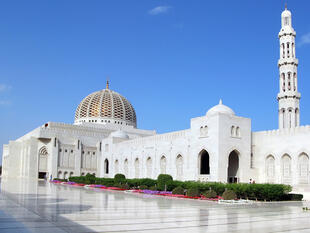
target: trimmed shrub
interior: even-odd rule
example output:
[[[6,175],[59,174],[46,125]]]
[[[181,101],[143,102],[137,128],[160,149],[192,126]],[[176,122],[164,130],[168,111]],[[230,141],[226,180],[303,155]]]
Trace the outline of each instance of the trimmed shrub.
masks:
[[[281,200],[286,201],[302,201],[303,197],[303,195],[301,194],[297,194],[292,193],[288,194],[285,194],[283,195]]]
[[[196,197],[200,196],[200,193],[198,188],[194,187],[190,188],[187,190],[187,196],[192,197]]]
[[[163,190],[167,191],[167,184],[171,181],[173,181],[173,179],[171,175],[165,174],[160,174],[157,179],[157,186],[159,190]]]
[[[184,182],[180,181],[168,181],[167,184],[167,191],[171,191],[177,187],[183,187],[184,189]]]
[[[56,178],[52,179],[55,180],[63,182],[67,182],[69,180],[65,179]]]
[[[146,185],[147,187],[151,187],[156,185],[157,182],[155,182],[157,181],[149,178],[142,178],[144,179],[140,179],[140,185]]]
[[[145,185],[140,185],[139,188],[140,190],[144,190],[149,188]]]
[[[122,184],[126,182],[126,178],[125,175],[118,173],[119,174],[115,174],[114,179],[114,183],[117,184]]]
[[[237,197],[236,193],[232,190],[226,190],[223,194],[222,196],[224,200],[233,200],[237,198]]]
[[[184,189],[180,186],[177,187],[172,190],[172,194],[177,195],[184,195]]]
[[[213,190],[208,190],[210,191],[206,191],[204,194],[205,197],[208,198],[216,198],[217,197],[217,193]]]

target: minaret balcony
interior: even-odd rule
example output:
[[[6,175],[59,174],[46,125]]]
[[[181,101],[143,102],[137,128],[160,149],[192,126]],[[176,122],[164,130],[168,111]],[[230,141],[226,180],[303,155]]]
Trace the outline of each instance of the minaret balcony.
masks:
[[[294,65],[298,66],[298,59],[296,58],[280,58],[278,61],[278,65],[279,67],[283,65]]]
[[[284,91],[286,92],[282,92],[277,95],[277,98],[278,100],[283,99],[291,98],[295,99],[299,99],[301,98],[301,94],[299,92],[295,91]]]

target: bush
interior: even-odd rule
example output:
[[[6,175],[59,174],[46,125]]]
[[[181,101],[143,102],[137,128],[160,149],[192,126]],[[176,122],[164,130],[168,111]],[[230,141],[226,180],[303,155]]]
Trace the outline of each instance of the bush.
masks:
[[[149,190],[156,191],[157,191],[157,187],[155,186],[153,186],[149,188]]]
[[[144,190],[149,188],[145,185],[140,185],[139,188],[140,190]]]
[[[56,178],[52,179],[55,180],[63,182],[67,182],[69,180],[65,179]]]
[[[191,197],[195,197],[200,196],[200,193],[198,188],[194,187],[193,188],[189,188],[187,191],[187,196]]]
[[[126,182],[126,178],[125,175],[121,174],[115,174],[114,179],[114,183],[117,184],[122,184]]]
[[[171,180],[173,181],[168,181],[167,184],[167,191],[171,191],[176,188],[179,187],[183,187],[184,189],[184,182],[180,181],[175,181]]]
[[[184,195],[184,189],[180,186],[177,187],[172,190],[172,194],[177,195]]]
[[[292,193],[288,194],[284,194],[281,199],[281,200],[286,201],[302,201],[303,197],[303,195],[301,194],[297,194]]]
[[[210,191],[206,191],[204,194],[205,197],[208,198],[216,198],[217,197],[217,193],[213,190],[208,190]]]
[[[155,186],[157,182],[155,182],[157,181],[149,178],[142,178],[144,179],[140,179],[140,185],[144,185],[148,187],[150,187]]]
[[[237,198],[237,197],[236,193],[232,190],[226,190],[223,194],[222,196],[224,200],[233,200]]]
[[[160,174],[157,179],[157,186],[159,190],[163,190],[167,191],[167,184],[171,181],[173,181],[173,179],[171,175],[165,174]]]

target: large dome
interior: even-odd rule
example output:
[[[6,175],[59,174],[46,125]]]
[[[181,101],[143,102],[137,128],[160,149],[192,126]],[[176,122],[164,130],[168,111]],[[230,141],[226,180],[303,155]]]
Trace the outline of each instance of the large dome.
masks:
[[[130,125],[136,127],[136,115],[135,111],[133,107],[128,100],[118,93],[110,90],[107,82],[107,88],[103,90],[92,93],[83,99],[77,108],[75,114],[75,124],[82,124],[85,122],[92,123],[107,124],[111,124]]]

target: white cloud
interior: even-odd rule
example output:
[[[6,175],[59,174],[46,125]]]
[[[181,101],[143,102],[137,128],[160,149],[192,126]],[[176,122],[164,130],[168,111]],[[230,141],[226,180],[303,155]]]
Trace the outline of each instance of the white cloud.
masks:
[[[148,12],[150,15],[156,15],[160,14],[167,13],[171,7],[169,6],[158,6],[152,9]]]
[[[299,43],[299,47],[300,46],[307,44],[310,44],[310,33],[308,33],[303,35],[302,34],[301,39]]]
[[[6,91],[12,88],[11,87],[11,86],[4,84],[0,84],[0,92]]]

